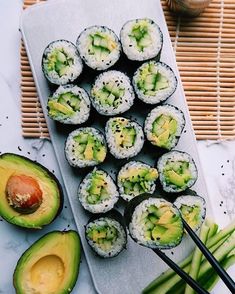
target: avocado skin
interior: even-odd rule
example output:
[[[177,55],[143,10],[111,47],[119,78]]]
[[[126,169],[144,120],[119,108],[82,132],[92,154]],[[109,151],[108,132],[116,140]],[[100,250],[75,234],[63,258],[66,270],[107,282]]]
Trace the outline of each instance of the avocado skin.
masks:
[[[18,154],[12,153],[7,152],[0,155],[0,159],[9,156],[13,156],[21,158],[26,161],[30,162],[30,163],[35,165],[39,167],[45,171],[52,180],[54,180],[57,185],[59,191],[60,199],[60,205],[58,209],[56,214],[49,224],[53,222],[59,215],[61,212],[63,208],[64,200],[64,195],[62,187],[59,181],[56,177],[51,171],[41,164],[26,157]],[[42,228],[32,227],[33,228],[24,227],[25,228],[23,229],[33,230],[37,230]],[[9,222],[2,214],[1,216],[2,218],[8,222]],[[16,224],[12,223],[10,223],[18,227],[23,227]]]

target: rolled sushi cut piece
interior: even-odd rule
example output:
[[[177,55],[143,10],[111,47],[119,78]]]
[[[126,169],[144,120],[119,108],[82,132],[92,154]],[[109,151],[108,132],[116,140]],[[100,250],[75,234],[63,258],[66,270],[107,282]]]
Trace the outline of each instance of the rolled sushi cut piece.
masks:
[[[174,106],[169,104],[158,106],[151,111],[148,115],[145,121],[145,125],[144,129],[146,136],[150,143],[161,148],[165,149],[170,150],[175,147],[179,139],[183,129],[185,125],[185,118],[183,112]]]
[[[57,40],[50,43],[45,49],[43,53],[42,60],[42,69],[44,74],[48,81],[54,84],[59,85],[64,85],[72,82],[79,77],[82,72],[83,66],[82,61],[76,47],[72,42],[65,40]]]
[[[117,256],[126,246],[127,242],[127,235],[125,226],[122,215],[116,210],[113,210],[105,214],[92,218],[88,223],[85,228],[85,233],[86,239],[89,245],[94,252],[98,255],[103,258],[108,258]]]
[[[145,103],[150,104],[158,104],[164,101],[168,98],[175,92],[177,85],[177,79],[172,69],[166,64],[162,62],[149,61],[141,65],[134,74],[133,81],[134,88],[138,98]]]
[[[66,124],[81,124],[87,121],[89,117],[90,109],[90,102],[89,97],[87,93],[84,89],[74,85],[69,84],[64,86],[60,86],[48,100],[47,106],[48,112],[49,117],[54,120]]]
[[[104,161],[106,156],[107,150],[105,139],[102,133],[98,130],[94,128],[90,127],[86,127],[77,129],[70,133],[66,141],[65,146],[65,154],[66,158],[71,166],[81,168],[92,166],[94,166]]]
[[[148,193],[151,194],[155,191],[156,185],[155,183],[158,177],[157,169],[152,167],[147,164],[141,162],[135,161],[131,161],[124,165],[120,170],[117,177],[117,182],[120,194],[120,195],[124,200],[129,201],[135,197],[144,193]]]
[[[147,18],[142,18],[144,19],[139,19],[131,20],[124,24],[121,30],[120,37],[121,42],[123,50],[128,59],[135,61],[144,61],[158,57],[160,58],[160,53],[162,48],[163,42],[163,35],[158,25],[152,20]]]
[[[159,174],[159,179],[161,184],[164,191],[170,193],[178,193],[184,191],[192,186],[196,182],[198,175],[197,168],[195,163],[193,159],[188,153],[174,150],[164,154],[159,159],[157,163],[157,167]]]
[[[141,150],[143,146],[144,142],[144,135],[141,126],[137,123],[126,118],[122,117],[114,117],[116,118],[111,118],[107,121],[105,129],[106,140],[111,154],[118,159],[129,158],[137,155]]]
[[[125,210],[124,216],[127,222],[128,229],[131,237],[139,244],[153,249],[169,249],[177,246],[181,242],[183,235],[183,224],[180,212],[173,204],[161,198],[152,197],[148,195],[143,196],[139,196],[131,200],[128,204]]]
[[[109,68],[115,64],[118,60],[120,56],[121,50],[121,45],[117,36],[112,30],[107,27],[103,26],[91,26],[82,31],[77,40],[76,44],[81,57],[88,67],[92,68],[94,70],[105,70]]]
[[[183,218],[195,232],[196,231],[201,227],[206,215],[206,203],[204,198],[199,196],[185,195],[179,197],[175,200],[174,204],[180,211]]]
[[[93,107],[102,115],[111,116],[115,115],[120,114],[130,109],[134,102],[135,94],[129,78],[123,73],[115,70],[111,70],[103,73],[99,75],[96,79],[94,84],[91,90],[91,99]]]
[[[94,168],[94,170],[86,175],[80,184],[78,191],[78,195],[80,202],[84,209],[92,213],[104,213],[112,209],[119,198],[119,194],[116,186],[113,180],[110,175],[106,172],[100,169]]]

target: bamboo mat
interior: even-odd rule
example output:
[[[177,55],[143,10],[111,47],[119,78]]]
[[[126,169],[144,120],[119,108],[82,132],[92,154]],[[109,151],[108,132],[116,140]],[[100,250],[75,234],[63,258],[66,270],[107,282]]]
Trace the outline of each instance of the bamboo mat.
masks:
[[[235,0],[213,0],[209,6],[198,18],[189,18],[177,16],[169,12],[166,2],[170,0],[161,0],[163,7],[177,62],[183,84],[190,113],[197,139],[226,140],[235,138]],[[49,137],[47,126],[38,98],[24,45],[22,43],[21,54],[21,63],[22,81],[21,85],[22,95],[22,128],[24,137]],[[29,0],[24,0],[24,8],[25,8],[35,3],[45,1]]]

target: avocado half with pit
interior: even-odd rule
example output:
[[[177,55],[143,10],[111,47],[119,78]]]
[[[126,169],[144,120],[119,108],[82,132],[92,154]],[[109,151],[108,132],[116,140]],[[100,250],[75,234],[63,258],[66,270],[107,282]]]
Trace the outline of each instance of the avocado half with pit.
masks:
[[[13,280],[15,289],[17,294],[28,294],[32,293],[45,294],[65,294],[71,292],[76,282],[79,271],[81,247],[79,235],[74,231],[68,231],[64,232],[54,231],[45,235],[24,252],[18,262],[14,272]]]
[[[5,153],[0,156],[0,215],[7,221],[18,226],[29,228],[39,229],[53,221],[60,212],[63,206],[63,195],[61,187],[57,179],[51,172],[41,165],[25,157],[11,153]]]

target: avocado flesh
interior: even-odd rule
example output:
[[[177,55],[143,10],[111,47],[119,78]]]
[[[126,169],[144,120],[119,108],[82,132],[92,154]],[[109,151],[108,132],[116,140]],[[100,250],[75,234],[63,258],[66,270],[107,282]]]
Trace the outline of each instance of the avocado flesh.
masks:
[[[102,162],[103,162],[106,156],[106,147],[102,144],[103,143],[92,135],[92,134],[84,132],[82,132],[73,138],[76,143],[76,145],[74,148],[76,156],[80,159],[83,160]]]
[[[92,172],[89,188],[88,186],[87,190],[88,194],[87,201],[89,204],[93,204],[93,205],[101,203],[105,200],[109,199],[111,197],[107,188],[107,184],[105,176],[105,174],[101,171],[95,170],[97,171]]]
[[[197,228],[201,221],[201,209],[199,206],[195,205],[191,206],[185,205],[181,205],[180,209],[182,216],[186,221],[192,229],[193,229]]]
[[[63,196],[61,192],[60,187],[55,177],[47,169],[36,163],[26,158],[15,154],[8,153],[0,155],[0,215],[7,221],[11,223],[22,227],[39,229],[43,226],[52,222],[59,212],[63,203]],[[9,179],[13,175],[26,175],[36,180],[39,185],[42,192],[42,203],[35,212],[28,214],[19,213],[10,206],[6,196],[6,186]]]
[[[59,231],[55,231],[45,235],[26,250],[19,260],[15,269],[13,278],[15,290],[17,294],[35,293],[40,294],[52,294],[50,293],[63,294],[70,293],[75,285],[79,271],[80,258],[81,250],[80,239],[76,231],[71,231],[61,232]]]
[[[150,46],[152,43],[152,39],[150,34],[149,33],[149,24],[146,20],[142,20],[140,21],[132,27],[132,29],[129,35],[130,39],[134,40],[136,44],[136,47],[138,51],[143,52],[145,48]]]
[[[161,205],[157,207],[153,204],[148,207],[146,212],[142,214],[141,221],[142,226],[144,230],[144,234],[146,241],[156,241],[160,246],[164,246],[176,244],[181,240],[183,232],[183,228],[181,219],[179,214],[171,207],[167,205]]]
[[[139,72],[137,84],[138,89],[145,95],[150,96],[155,96],[158,91],[166,89],[169,87],[169,83],[168,79],[155,68],[154,64],[150,62],[140,69]]]
[[[136,130],[133,125],[132,127],[130,124],[128,119],[123,118],[117,118],[112,121],[111,128],[115,138],[116,145],[121,147],[122,148],[129,148],[133,146],[134,146],[136,137],[137,135]]]
[[[47,69],[49,72],[52,71],[56,71],[56,72],[60,77],[67,74],[71,65],[73,65],[74,61],[73,58],[70,57],[67,52],[65,52],[63,48],[55,48],[53,51],[48,54],[47,59]]]

